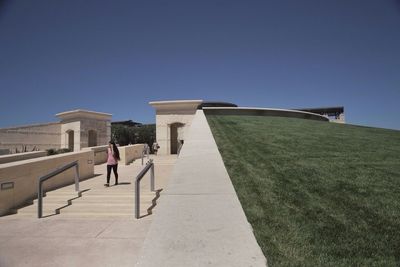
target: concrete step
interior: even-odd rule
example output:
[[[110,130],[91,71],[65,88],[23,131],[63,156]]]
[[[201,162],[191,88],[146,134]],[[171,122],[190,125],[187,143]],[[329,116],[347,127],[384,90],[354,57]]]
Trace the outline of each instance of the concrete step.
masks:
[[[123,199],[117,198],[108,199],[108,198],[95,197],[93,198],[81,198],[70,201],[71,205],[78,205],[85,204],[92,205],[96,204],[103,205],[113,205],[128,204],[133,203],[135,202],[135,198],[127,198]],[[47,199],[49,200],[44,199],[43,204],[43,206],[52,205],[65,205],[69,202],[61,199]],[[156,198],[155,196],[151,197],[147,197],[142,197],[140,198],[140,202],[152,202]],[[36,200],[33,204],[33,205],[37,205],[37,201]]]
[[[92,205],[127,205],[134,204],[135,200],[134,196],[130,197],[115,197],[93,196],[86,196],[88,197],[83,197],[71,200],[67,200],[62,198],[43,198],[43,207],[51,205],[54,206],[60,206],[58,207],[64,206],[68,204],[73,205],[85,205],[83,204]],[[157,200],[155,195],[149,195],[145,196],[141,196],[140,201],[142,203],[151,203],[154,201],[159,201],[159,197]],[[33,206],[37,206],[38,200],[34,200]],[[21,209],[23,209],[32,206],[32,204],[28,206]]]
[[[89,190],[81,193],[82,196],[93,195],[117,195],[121,196],[130,195],[134,195],[135,190],[134,189],[130,190],[99,190],[93,189],[95,190]],[[45,197],[58,196],[73,197],[78,196],[78,192],[57,191],[51,191],[53,192],[47,192]],[[153,192],[147,187],[140,187],[140,190],[141,194],[150,194]]]
[[[134,210],[132,210],[128,212],[120,212],[110,211],[99,213],[101,212],[84,212],[66,213],[62,212],[56,215],[54,211],[46,213],[44,211],[43,216],[44,217],[53,215],[64,217],[71,217],[78,218],[89,217],[108,218],[121,217],[125,217],[130,219],[134,219],[135,213],[134,215]],[[17,217],[28,218],[37,218],[37,212],[34,213],[16,214]],[[142,210],[140,214],[140,216],[147,215],[147,210]],[[154,210],[153,210],[151,215],[155,214]]]
[[[78,203],[67,206],[59,205],[43,205],[43,214],[55,213],[56,210],[58,210],[62,213],[129,213],[134,211],[135,207],[134,203],[129,204],[111,203],[107,203],[107,205],[80,203]],[[18,214],[37,214],[38,209],[37,205],[32,205],[18,210]],[[154,204],[151,202],[141,202],[140,209],[144,212]]]
[[[116,218],[125,220],[128,219],[135,219],[134,216],[134,212],[126,213],[117,213],[113,212],[113,213],[102,214],[96,213],[77,213],[65,214],[61,213],[56,215],[56,216],[60,216],[60,219],[64,218],[85,219],[114,219]],[[25,213],[27,214],[17,214],[13,215],[15,217],[13,218],[28,219],[37,218],[37,213],[29,213],[31,214]],[[43,217],[50,216],[54,214],[54,212],[46,214],[43,214]],[[145,211],[144,213],[140,215],[147,214]]]
[[[111,191],[113,192],[107,191],[98,191],[92,190],[94,191],[87,191],[83,193],[79,194],[83,197],[86,196],[96,195],[111,196],[122,196],[120,197],[128,196],[132,196],[136,193],[135,192],[134,190],[130,191]],[[68,198],[69,197],[73,198],[78,196],[78,193],[72,194],[65,194],[61,192],[56,193],[46,194],[45,198],[46,197],[54,197],[56,196]],[[143,195],[147,195],[156,194],[156,192],[153,192],[149,190],[140,188],[140,194]]]
[[[67,205],[70,203],[70,205],[78,206],[79,205],[130,205],[135,203],[135,199],[134,198],[126,199],[114,199],[94,198],[89,198],[85,199],[78,199],[68,202],[69,201],[59,200],[44,200],[43,202],[43,206],[55,206],[59,207]],[[157,200],[159,199],[155,200],[155,197],[150,197],[148,198],[141,198],[140,201],[142,203],[151,203],[154,201],[159,201]],[[37,201],[33,202],[33,206],[37,206]],[[32,206],[32,205],[28,206],[23,208],[26,208]]]
[[[83,205],[97,205],[104,206],[111,205],[109,206],[116,205],[133,205],[135,202],[135,198],[123,199],[119,199],[113,198],[115,199],[93,198],[89,198],[85,199],[78,199],[71,201],[65,201],[57,199],[58,200],[44,200],[43,203],[43,207],[48,206],[64,206],[69,204],[70,205],[78,206]],[[157,198],[157,200],[155,196],[153,197],[141,197],[140,199],[140,203],[146,203],[159,202],[161,198]],[[21,209],[25,209],[33,206],[37,206],[39,202],[35,201],[34,203],[20,208]]]
[[[119,191],[115,190],[111,191],[93,190],[89,190],[81,193],[82,196],[98,194],[107,195],[122,195],[120,196],[126,195],[130,195],[134,194],[134,190],[126,191]],[[79,192],[71,193],[60,191],[56,192],[55,190],[54,192],[46,193],[46,197],[58,196],[71,197],[78,196]]]
[[[61,191],[55,190],[57,191],[51,191],[45,192],[45,196],[57,195],[61,195],[73,197],[78,195],[78,192],[74,191]]]
[[[123,212],[134,209],[135,199],[133,195],[120,196],[112,195],[108,196],[100,195],[92,195],[88,196],[84,196],[69,201],[61,196],[44,197],[43,202],[43,209],[44,213],[49,212],[54,213],[54,211],[61,208],[61,212],[83,212],[104,211],[102,210]],[[140,200],[141,208],[147,209],[154,204],[157,204],[159,199],[156,200],[156,194],[147,195],[143,194]],[[22,208],[18,210],[18,214],[33,213],[37,213],[37,198],[33,204]]]
[[[134,205],[133,207],[116,208],[112,208],[108,207],[108,208],[101,207],[95,208],[91,207],[76,209],[72,209],[69,207],[59,210],[59,214],[66,215],[73,215],[77,216],[84,215],[110,216],[115,215],[120,215],[133,216],[135,211]],[[33,209],[26,210],[18,211],[18,215],[29,215],[33,217],[37,216],[37,208]],[[47,216],[49,215],[56,214],[56,210],[54,209],[47,208],[43,210],[43,216]],[[140,215],[147,214],[150,207],[151,206],[141,205],[140,210]],[[152,214],[156,213],[154,207],[152,210]]]
[[[134,205],[116,206],[82,206],[79,207],[75,205],[70,205],[72,206],[67,206],[63,208],[58,206],[50,207],[52,206],[43,207],[43,213],[54,213],[56,209],[57,210],[60,210],[61,213],[65,213],[76,212],[80,213],[85,212],[124,212],[133,210],[135,206]],[[35,207],[30,207],[20,210],[17,212],[21,214],[26,213],[37,213],[37,206],[33,206]],[[146,206],[143,206],[143,209],[149,208]],[[151,206],[150,203],[148,206]]]

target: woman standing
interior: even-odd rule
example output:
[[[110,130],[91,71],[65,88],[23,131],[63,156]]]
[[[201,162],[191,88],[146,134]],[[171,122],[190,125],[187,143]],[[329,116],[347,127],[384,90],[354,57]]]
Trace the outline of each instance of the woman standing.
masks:
[[[160,147],[157,142],[158,141],[154,141],[153,145],[152,146],[153,152],[156,156],[158,151],[158,150]]]
[[[109,145],[107,152],[107,182],[104,186],[109,187],[110,177],[111,173],[111,169],[113,170],[115,178],[115,185],[118,185],[118,174],[117,170],[118,166],[118,162],[120,159],[119,151],[115,143],[116,142],[111,141],[110,140]]]

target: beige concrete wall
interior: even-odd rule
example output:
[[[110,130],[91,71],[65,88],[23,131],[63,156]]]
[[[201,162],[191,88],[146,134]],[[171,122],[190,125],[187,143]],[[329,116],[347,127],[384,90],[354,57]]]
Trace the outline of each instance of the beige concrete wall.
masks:
[[[62,124],[61,133],[63,137],[61,143],[61,148],[68,148],[68,131],[73,130],[74,132],[74,151],[78,151],[81,149],[89,146],[89,131],[93,130],[96,134],[97,143],[95,146],[107,145],[110,139],[111,135],[111,114],[105,113],[96,112],[85,110],[75,110],[55,114],[61,121],[60,123]]]
[[[81,133],[80,131],[81,148],[83,148],[88,147],[89,133],[90,129],[96,131],[97,135],[97,146],[107,145],[110,140],[111,136],[111,125],[110,121],[101,120],[89,119],[82,119],[81,122]]]
[[[0,149],[7,149],[12,153],[16,153],[16,148],[19,151],[25,150],[25,146],[27,151],[52,149],[69,148],[69,131],[74,131],[73,150],[78,151],[89,145],[89,131],[92,130],[96,132],[97,141],[96,146],[107,145],[111,135],[111,114],[82,110],[75,110],[56,114],[61,121],[57,123],[52,123],[32,125],[0,129]]]
[[[81,142],[80,144],[81,138],[81,123],[80,121],[77,121],[73,122],[65,123],[61,124],[60,134],[61,136],[61,148],[69,148],[69,137],[68,132],[70,131],[74,131],[74,151],[80,151],[81,147]]]
[[[33,151],[35,152],[30,152],[13,154],[0,156],[0,164],[24,160],[47,156],[47,151]]]
[[[149,102],[156,110],[156,136],[157,142],[160,147],[158,153],[161,155],[171,154],[171,139],[177,139],[172,141],[177,145],[177,140],[184,140],[187,131],[190,127],[191,123],[196,112],[197,108],[203,101],[201,100],[176,100],[172,101],[161,101]],[[175,124],[177,123],[181,125],[177,129],[177,134],[171,133],[171,125]],[[174,151],[176,148],[174,146]]]
[[[16,148],[21,151],[23,146],[26,146],[27,151],[31,151],[35,148],[37,150],[44,150],[52,148],[55,149],[60,149],[60,131],[61,127],[60,123],[49,123],[45,124],[41,124],[25,126],[6,128],[0,128],[0,148],[10,149],[11,153],[15,153]]]
[[[102,145],[104,146],[100,146],[83,148],[82,151],[93,151],[94,153],[94,159],[95,165],[102,164],[107,162],[107,151],[108,145]]]
[[[136,144],[134,145],[130,145],[126,146],[118,147],[120,154],[120,163],[127,165],[134,161],[134,160],[139,159],[142,157],[142,152],[144,148],[145,144]]]
[[[171,131],[170,125],[176,123],[182,123],[183,127],[178,130],[178,138],[183,138],[180,140],[185,140],[185,135],[190,127],[191,123],[193,119],[195,110],[188,114],[156,114],[156,131],[157,141],[160,147],[158,151],[159,154],[162,155],[170,154],[171,148]]]
[[[94,173],[94,155],[93,151],[86,151],[84,152],[73,152],[57,155],[34,159],[25,160],[17,162],[9,163],[0,165],[0,184],[3,185],[6,183],[14,183],[14,188],[10,189],[0,190],[0,215],[4,215],[11,211],[11,209],[19,206],[37,197],[38,187],[38,178],[47,174],[64,165],[72,162],[78,159],[79,165],[80,180],[93,177]],[[74,183],[74,169],[72,168],[43,183],[45,191]]]

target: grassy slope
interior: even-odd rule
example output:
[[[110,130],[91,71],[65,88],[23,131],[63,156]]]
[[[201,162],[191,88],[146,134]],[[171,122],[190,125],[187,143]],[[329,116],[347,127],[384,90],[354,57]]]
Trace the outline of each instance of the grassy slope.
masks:
[[[248,219],[252,225],[257,239],[268,260],[269,266],[400,266],[400,132],[396,131],[336,124],[306,120],[273,117],[229,116],[208,116],[207,118],[228,171]]]

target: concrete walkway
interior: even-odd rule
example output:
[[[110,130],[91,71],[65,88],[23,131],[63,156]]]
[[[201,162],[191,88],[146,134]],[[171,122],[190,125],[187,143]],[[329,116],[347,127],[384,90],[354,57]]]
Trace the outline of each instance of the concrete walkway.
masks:
[[[182,266],[266,266],[266,260],[254,237],[251,226],[247,221],[222,160],[202,110],[198,110],[195,116],[181,152],[168,184],[147,235],[137,267]]]
[[[132,266],[136,262],[148,230],[153,220],[154,215],[148,214],[147,209],[153,205],[153,200],[158,202],[162,199],[163,191],[161,191],[161,197],[157,199],[157,195],[149,192],[149,175],[143,178],[141,187],[142,193],[141,213],[144,217],[139,220],[134,219],[134,178],[143,167],[140,160],[128,166],[119,166],[120,185],[107,188],[103,186],[105,182],[105,165],[95,166],[95,172],[98,176],[80,183],[81,197],[77,198],[72,185],[48,193],[44,200],[44,214],[45,218],[37,219],[37,203],[18,210],[18,214],[0,217],[0,267],[17,266]],[[176,160],[176,156],[156,156],[155,161],[156,190],[164,188]],[[158,206],[152,208],[152,213],[158,213]],[[68,205],[67,200],[71,200],[72,205]],[[59,208],[60,214],[54,212]],[[114,182],[112,175],[111,184]]]

